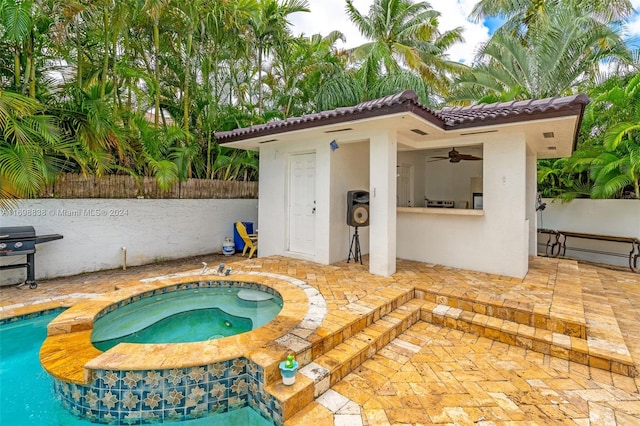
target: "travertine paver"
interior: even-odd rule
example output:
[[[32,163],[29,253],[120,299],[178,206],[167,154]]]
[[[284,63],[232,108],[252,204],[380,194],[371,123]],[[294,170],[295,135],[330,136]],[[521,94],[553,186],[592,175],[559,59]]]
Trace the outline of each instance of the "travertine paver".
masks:
[[[569,362],[556,362],[552,357],[458,331],[420,322],[412,327],[333,387],[335,392],[360,403],[364,425],[405,424],[435,424],[444,423],[460,425],[487,424],[547,424],[640,424],[640,395],[630,378],[616,377],[621,382],[619,387],[594,377],[588,367]],[[420,350],[414,354],[406,352],[407,345],[419,346]]]
[[[403,424],[597,424],[640,425],[639,378],[631,378],[472,334],[419,321],[333,386],[331,390],[348,399],[346,412],[333,412],[317,402],[309,403],[287,425],[355,424],[355,408],[360,407],[360,421],[366,425]],[[67,306],[83,299],[151,277],[200,269],[202,260],[213,266],[224,260],[235,270],[282,274],[306,282],[320,293],[326,302],[327,315],[315,333],[304,337],[312,340],[330,336],[382,297],[394,298],[418,285],[439,295],[435,303],[445,305],[455,298],[475,312],[516,317],[533,311],[535,325],[566,326],[561,323],[545,324],[543,313],[554,312],[589,324],[599,337],[598,327],[617,326],[618,333],[614,343],[625,345],[637,368],[640,358],[640,275],[600,268],[559,259],[532,258],[529,275],[523,280],[399,260],[397,273],[390,277],[368,275],[368,265],[344,263],[327,266],[279,257],[246,260],[236,257],[205,256],[186,260],[46,281],[41,279],[36,290],[0,287],[0,316],[4,317],[53,306]],[[559,278],[568,289],[583,285],[582,300],[557,293],[556,283]],[[545,331],[520,324],[517,332],[545,335]],[[586,351],[580,340],[570,336],[570,343]],[[546,331],[550,339],[565,339]],[[504,330],[514,327],[505,321]]]

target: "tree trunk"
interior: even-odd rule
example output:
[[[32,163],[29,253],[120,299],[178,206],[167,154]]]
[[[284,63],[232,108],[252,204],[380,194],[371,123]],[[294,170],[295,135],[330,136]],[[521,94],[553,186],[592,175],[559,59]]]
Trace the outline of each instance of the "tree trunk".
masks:
[[[262,49],[259,45],[258,50],[258,113],[261,117],[262,113],[262,95],[263,97],[262,90]]]
[[[104,52],[102,72],[100,90],[100,97],[104,98],[106,91],[106,87],[109,63],[109,40],[108,33],[109,15],[106,7],[103,12],[103,25],[104,29],[103,38],[103,44]]]
[[[159,52],[159,46],[160,42],[159,37],[159,21],[157,18],[154,22],[153,30],[154,48],[154,79],[155,101],[154,123],[157,129],[159,125],[160,107],[160,92],[158,64]]]
[[[20,51],[19,47],[16,46],[15,50],[13,51],[14,63],[14,80],[15,90],[18,91],[20,86],[21,86],[21,68]]]

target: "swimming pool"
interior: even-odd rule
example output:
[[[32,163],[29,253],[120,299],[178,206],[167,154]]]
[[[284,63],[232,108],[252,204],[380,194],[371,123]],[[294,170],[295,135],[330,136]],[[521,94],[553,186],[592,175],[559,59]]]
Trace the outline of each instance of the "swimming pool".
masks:
[[[46,325],[61,312],[55,311],[32,318],[0,325],[0,398],[0,424],[4,426],[86,426],[95,424],[86,419],[77,418],[64,408],[58,396],[53,392],[53,380],[43,369],[40,363],[38,353],[47,333]],[[240,425],[265,426],[273,424],[249,407],[245,407],[238,410],[198,419],[176,422],[167,422],[163,424],[193,426],[206,426]]]
[[[182,343],[208,340],[230,336],[259,328],[275,318],[282,308],[282,299],[276,295],[262,291],[243,288],[217,287],[200,287],[158,294],[139,299],[100,316],[94,323],[91,340],[96,348],[105,351],[120,343]]]

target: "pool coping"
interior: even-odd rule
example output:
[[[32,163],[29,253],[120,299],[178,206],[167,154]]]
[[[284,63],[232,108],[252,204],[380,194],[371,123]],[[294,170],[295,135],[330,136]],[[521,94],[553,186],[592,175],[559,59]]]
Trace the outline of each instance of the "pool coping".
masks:
[[[315,328],[321,323],[324,316],[316,312],[309,318],[311,304],[303,282],[279,275],[252,272],[244,273],[240,272],[227,276],[193,274],[154,279],[125,285],[116,290],[75,304],[55,318],[48,326],[48,335],[41,348],[40,357],[43,368],[55,378],[66,382],[84,385],[90,383],[92,370],[137,370],[183,368],[206,365],[241,357],[245,357],[270,370],[286,355],[288,348],[276,342],[278,338],[286,335],[298,327]],[[123,343],[104,352],[98,350],[90,343],[93,323],[99,313],[109,306],[143,293],[184,283],[206,281],[229,282],[249,282],[270,287],[282,296],[283,308],[271,322],[255,330],[237,335],[209,341],[173,344],[137,344]]]

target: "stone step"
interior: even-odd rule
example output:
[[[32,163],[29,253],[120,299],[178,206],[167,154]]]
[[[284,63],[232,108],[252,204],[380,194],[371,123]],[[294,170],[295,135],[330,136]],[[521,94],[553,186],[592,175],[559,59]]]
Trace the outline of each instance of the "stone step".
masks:
[[[374,306],[357,321],[346,322],[342,330],[337,330],[325,338],[329,343],[320,346],[331,348],[300,368],[295,384],[290,386],[283,385],[281,380],[270,380],[263,389],[276,399],[282,407],[283,421],[290,419],[296,413],[323,393],[358,366],[419,320],[423,300],[411,299],[400,305],[392,303],[393,309],[389,310],[390,306]],[[350,336],[337,343],[337,336]],[[310,350],[308,346],[299,348],[305,353]],[[292,343],[291,339],[283,343]],[[406,299],[403,295],[399,300]]]
[[[481,336],[515,346],[521,347],[552,356],[631,377],[636,377],[637,373],[633,361],[625,345],[624,349],[618,347],[610,349],[599,347],[594,347],[589,340],[523,324],[474,312],[467,311],[446,305],[425,301],[421,310],[421,320],[431,323]]]
[[[421,308],[423,301],[416,299],[412,299],[377,320],[362,330],[354,334],[349,338],[321,356],[315,359],[313,363],[303,369],[303,374],[308,371],[314,371],[316,375],[319,371],[323,371],[329,377],[328,386],[332,386],[365,361],[371,357],[399,335],[419,320]],[[325,391],[324,386],[319,386],[315,391],[316,397]],[[314,380],[319,378],[315,375]]]
[[[445,290],[441,289],[433,290],[426,286],[420,285],[415,289],[416,297],[437,304],[459,309],[468,312],[480,314],[509,321],[515,323],[559,333],[572,337],[586,338],[586,323],[584,319],[584,314],[571,316],[558,311],[554,316],[550,313],[552,309],[547,305],[539,305],[495,297],[480,292],[476,293],[467,291],[463,294],[457,294],[456,289]],[[582,298],[578,296],[576,305],[582,311]]]
[[[587,268],[580,268],[580,275],[582,284],[585,312],[588,332],[587,339],[587,344],[590,356],[590,365],[617,373],[624,374],[625,370],[619,371],[621,363],[631,357],[629,349],[619,325],[611,302],[603,289],[602,283],[598,274],[595,270]],[[636,369],[629,367],[632,377],[637,375]]]

